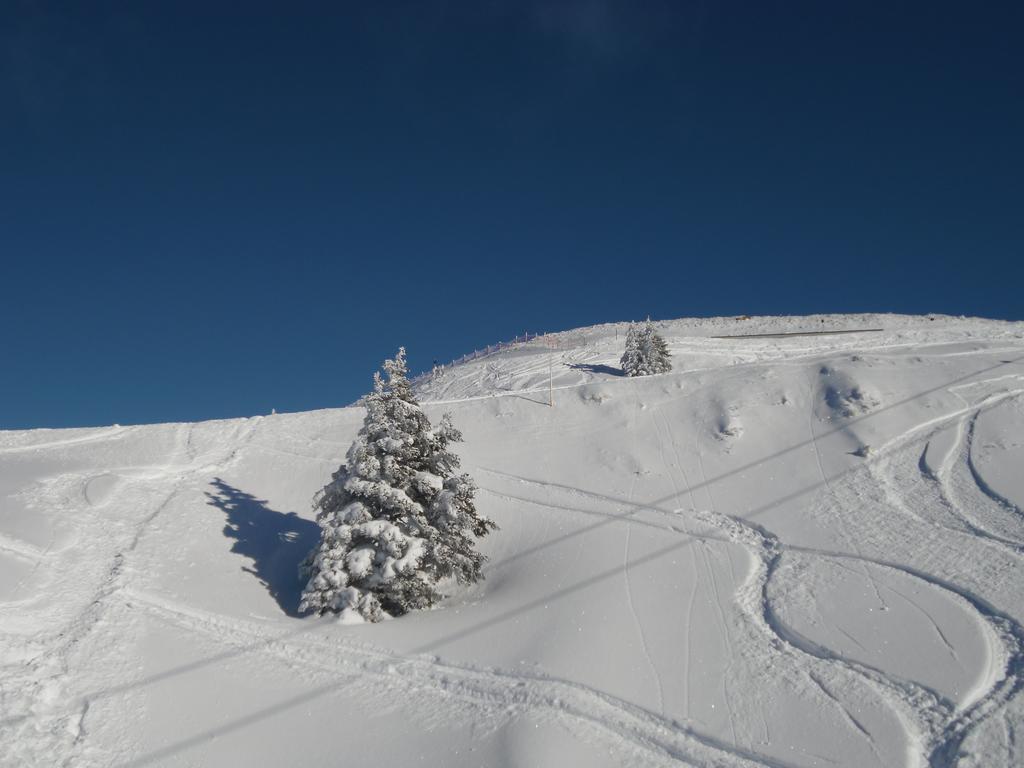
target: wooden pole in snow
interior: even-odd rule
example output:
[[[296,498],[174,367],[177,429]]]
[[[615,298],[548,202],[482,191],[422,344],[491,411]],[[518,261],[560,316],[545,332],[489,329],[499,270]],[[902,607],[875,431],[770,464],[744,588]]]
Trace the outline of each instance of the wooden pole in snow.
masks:
[[[552,382],[553,364],[553,351],[549,356],[549,407],[553,407],[553,386]]]
[[[549,407],[553,407],[553,386],[552,382],[553,370],[553,355],[555,344],[553,337],[549,337],[548,341],[549,351]]]

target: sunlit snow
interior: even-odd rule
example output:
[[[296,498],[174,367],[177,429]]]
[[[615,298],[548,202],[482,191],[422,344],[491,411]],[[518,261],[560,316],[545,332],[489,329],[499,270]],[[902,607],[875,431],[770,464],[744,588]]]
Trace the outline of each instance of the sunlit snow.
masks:
[[[309,501],[341,463],[363,417],[360,407],[191,424],[0,432],[0,761],[1,765],[696,766],[992,767],[1024,762],[1024,324],[944,317],[837,315],[796,318],[731,318],[658,322],[672,354],[673,372],[635,379],[617,375],[626,324],[596,326],[521,343],[418,379],[418,392],[432,421],[449,411],[466,440],[456,448],[479,487],[477,507],[501,526],[479,545],[489,558],[483,582],[452,594],[436,608],[373,625],[298,616],[298,564],[318,539]],[[870,333],[722,338],[711,337],[861,329]],[[371,370],[350,373],[370,386]]]

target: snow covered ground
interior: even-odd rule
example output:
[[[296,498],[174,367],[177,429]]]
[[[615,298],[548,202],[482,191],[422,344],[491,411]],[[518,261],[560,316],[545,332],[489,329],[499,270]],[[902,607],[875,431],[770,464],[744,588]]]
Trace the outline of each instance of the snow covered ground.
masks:
[[[453,368],[418,385],[432,420],[448,410],[467,439],[458,449],[479,486],[478,507],[502,526],[481,545],[490,558],[484,582],[451,596],[439,608],[376,625],[343,626],[331,619],[297,618],[297,564],[317,539],[309,498],[329,479],[362,421],[359,407],[192,424],[0,432],[0,765],[68,765],[789,766],[1019,766],[1024,762],[1024,325],[953,317],[857,316],[676,320],[658,324],[674,355],[675,372],[637,380],[616,375],[625,326],[598,326],[535,340]],[[884,329],[864,334],[721,339],[714,336],[838,329]],[[548,406],[548,366],[553,370],[554,408]]]

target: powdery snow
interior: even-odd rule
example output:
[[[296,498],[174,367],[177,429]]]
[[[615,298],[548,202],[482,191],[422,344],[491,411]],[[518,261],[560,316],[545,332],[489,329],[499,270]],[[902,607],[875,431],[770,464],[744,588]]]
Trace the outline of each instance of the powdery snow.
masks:
[[[433,422],[448,410],[465,437],[462,466],[479,483],[478,507],[502,527],[483,541],[486,581],[452,593],[439,607],[375,625],[295,615],[302,586],[296,567],[319,537],[309,499],[329,481],[362,422],[362,408],[351,408],[206,423],[0,433],[0,764],[6,765],[495,765],[897,766],[941,768],[1021,765],[1024,720],[1024,326],[962,317],[834,316],[679,320],[655,324],[672,353],[672,373],[629,379],[618,374],[626,324],[586,328],[528,342],[419,380],[419,395]],[[832,330],[884,328],[863,334],[724,339],[714,336]],[[555,407],[547,407],[550,364]]]

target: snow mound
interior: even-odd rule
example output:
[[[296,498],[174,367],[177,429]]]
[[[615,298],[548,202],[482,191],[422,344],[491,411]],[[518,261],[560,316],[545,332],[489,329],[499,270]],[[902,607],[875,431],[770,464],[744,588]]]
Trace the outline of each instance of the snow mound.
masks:
[[[834,415],[840,418],[849,419],[865,414],[881,404],[880,400],[873,394],[862,387],[851,374],[839,368],[824,366],[819,371],[822,377],[823,396],[825,403]]]
[[[718,439],[739,438],[743,432],[743,425],[739,417],[739,406],[732,404],[727,406],[720,404],[716,404],[714,411],[715,414],[713,422],[715,427],[715,435]]]
[[[607,388],[597,385],[586,385],[579,388],[579,396],[584,402],[588,402],[596,404],[601,404],[611,399],[612,395]]]

